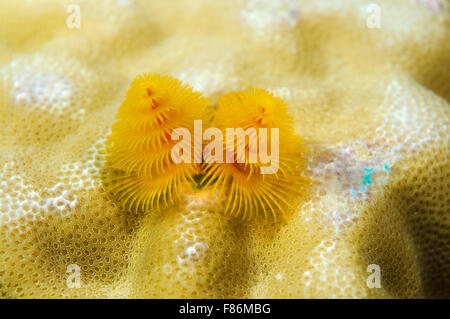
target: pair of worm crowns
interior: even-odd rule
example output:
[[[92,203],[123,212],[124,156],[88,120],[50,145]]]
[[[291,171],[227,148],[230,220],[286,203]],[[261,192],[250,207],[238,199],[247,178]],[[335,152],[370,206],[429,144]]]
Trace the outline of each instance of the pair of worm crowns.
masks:
[[[225,213],[247,219],[259,216],[270,217],[284,216],[292,207],[296,199],[304,195],[304,186],[311,181],[302,176],[305,161],[303,155],[307,150],[294,130],[292,117],[288,113],[285,103],[265,90],[253,89],[228,94],[220,98],[212,115],[207,108],[211,101],[178,80],[171,77],[155,74],[143,74],[133,81],[119,110],[107,141],[105,166],[110,172],[107,185],[113,195],[127,211],[146,212],[175,203],[185,194],[195,192],[202,188],[218,199],[218,205],[222,205]],[[211,149],[195,131],[194,123],[199,120],[219,132],[214,140],[216,146],[220,143],[221,148]],[[253,141],[258,141],[260,149],[263,144],[268,150],[277,151],[277,156],[272,156],[272,164],[278,169],[270,174],[262,172],[267,166],[267,157],[255,152]],[[181,145],[182,150],[192,159],[181,162],[173,159],[173,148]],[[242,139],[227,134],[229,128],[241,128],[250,134]],[[187,140],[172,139],[174,130],[181,128],[191,133]],[[224,160],[214,161],[218,154]],[[194,147],[200,143],[201,149]],[[239,152],[240,147],[246,151]]]

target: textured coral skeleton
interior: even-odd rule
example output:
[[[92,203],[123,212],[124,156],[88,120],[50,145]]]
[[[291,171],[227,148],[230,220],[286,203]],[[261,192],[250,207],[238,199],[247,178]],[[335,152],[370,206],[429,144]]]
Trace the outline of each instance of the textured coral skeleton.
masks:
[[[449,216],[450,162],[450,15],[448,1],[409,0],[376,0],[381,9],[381,28],[368,29],[366,22],[370,0],[229,0],[78,1],[82,16],[80,29],[67,29],[67,1],[44,0],[34,1],[0,1],[0,298],[393,298],[450,297],[450,220]],[[231,92],[244,92],[249,88],[261,88],[282,99],[293,118],[291,126],[309,152],[294,148],[303,157],[301,175],[314,181],[308,188],[308,197],[294,196],[300,199],[284,221],[265,223],[250,217],[245,222],[224,213],[229,196],[217,201],[205,187],[188,194],[179,189],[182,198],[167,206],[162,202],[146,215],[133,213],[142,203],[127,201],[128,193],[119,202],[103,183],[102,156],[125,93],[136,76],[146,71],[173,76],[202,92],[211,100],[207,105],[214,106]],[[372,289],[367,286],[367,266],[375,263],[381,267],[381,288]],[[80,288],[67,287],[67,266],[75,264],[80,267]],[[123,149],[142,149],[143,143],[164,143],[163,129],[150,140],[122,144]],[[120,152],[114,165],[134,165],[133,159]],[[162,165],[135,169],[154,173],[168,168]],[[205,167],[193,165],[181,172],[200,170]],[[238,113],[220,118],[236,120]],[[141,125],[157,125],[158,119]],[[148,185],[148,189],[158,189],[162,186]]]

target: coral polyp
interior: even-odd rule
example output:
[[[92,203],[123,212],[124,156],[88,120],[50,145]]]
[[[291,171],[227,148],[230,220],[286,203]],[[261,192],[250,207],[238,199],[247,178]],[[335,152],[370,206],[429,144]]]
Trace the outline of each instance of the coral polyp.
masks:
[[[223,131],[223,135],[227,136],[224,143],[225,155],[231,155],[233,162],[213,163],[204,166],[203,186],[211,186],[216,195],[225,202],[225,213],[247,219],[263,213],[265,220],[271,215],[275,221],[279,215],[285,216],[294,206],[297,198],[306,194],[304,186],[312,181],[302,175],[305,163],[304,154],[308,150],[302,143],[301,139],[295,132],[293,125],[293,120],[284,101],[261,89],[250,89],[245,91],[232,93],[223,97],[218,101],[217,108],[213,125]],[[248,133],[246,137],[240,140],[225,133],[228,128],[242,128]],[[271,172],[265,174],[263,169],[269,165],[277,168]],[[265,159],[270,151],[270,163]],[[243,157],[243,151],[239,155],[239,148],[246,150]],[[251,161],[252,151],[255,158]],[[265,144],[266,150],[261,149]]]
[[[174,129],[181,127],[193,132],[194,120],[203,119],[209,100],[178,80],[171,77],[154,74],[143,74],[135,79],[126,93],[126,97],[119,109],[115,122],[112,127],[112,132],[107,141],[105,167],[111,171],[107,182],[109,189],[121,203],[123,207],[136,212],[140,210],[146,211],[169,203],[176,197],[189,182],[193,182],[193,176],[198,173],[199,167],[193,160],[189,163],[176,164],[172,161],[171,154],[172,148],[177,142],[171,140],[171,134]]]

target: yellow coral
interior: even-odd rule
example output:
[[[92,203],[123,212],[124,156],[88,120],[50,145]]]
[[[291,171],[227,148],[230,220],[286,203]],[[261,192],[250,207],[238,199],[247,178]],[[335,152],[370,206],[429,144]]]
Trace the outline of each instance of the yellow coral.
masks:
[[[75,1],[81,8],[81,29],[68,28],[66,6],[73,1],[45,0],[0,1],[0,298],[414,298],[450,298],[449,238],[450,140],[450,14],[448,1],[362,0],[196,0]],[[315,181],[308,189],[308,199],[292,212],[286,223],[244,223],[223,214],[223,207],[203,192],[192,194],[172,206],[131,217],[102,185],[100,153],[131,80],[143,70],[172,75],[211,97],[213,103],[226,93],[253,87],[264,88],[285,101],[295,129],[309,147],[305,173]],[[367,286],[372,263],[381,266],[381,289]],[[381,8],[381,28],[372,28],[377,12],[374,2]],[[68,285],[79,266],[79,288]]]

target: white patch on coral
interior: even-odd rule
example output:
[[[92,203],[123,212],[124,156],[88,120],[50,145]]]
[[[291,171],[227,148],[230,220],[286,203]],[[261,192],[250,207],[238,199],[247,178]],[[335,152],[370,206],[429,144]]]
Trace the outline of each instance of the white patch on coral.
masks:
[[[47,189],[47,191],[51,196],[45,199],[46,204],[45,207],[52,207],[60,212],[65,213],[69,212],[71,209],[75,208],[78,203],[78,198],[73,193],[72,189],[65,184],[61,183],[57,183],[52,187]]]
[[[45,218],[45,215],[57,213],[62,216],[70,214],[73,210],[78,205],[82,192],[87,193],[101,186],[99,154],[99,150],[104,146],[105,139],[101,139],[94,144],[88,151],[84,158],[79,161],[64,165],[59,174],[59,181],[51,187],[45,188],[39,191],[32,185],[25,182],[23,176],[17,174],[14,162],[7,162],[0,171],[0,225],[9,224],[21,225],[27,227],[28,222],[37,218]]]
[[[119,6],[126,7],[132,7],[130,6],[134,5],[134,0],[116,0],[116,2]]]
[[[99,158],[99,151],[103,146],[107,139],[99,139],[92,147],[88,149],[87,153],[82,160],[63,165],[61,172],[61,178],[68,179],[72,189],[75,191],[81,191],[88,192],[101,186],[100,168],[102,164]]]
[[[12,101],[16,106],[35,110],[43,111],[57,116],[62,115],[76,119],[83,118],[85,113],[83,106],[90,102],[86,94],[88,91],[83,86],[83,80],[87,77],[93,77],[93,74],[80,66],[77,60],[66,58],[59,60],[53,57],[45,57],[38,55],[32,55],[15,59],[0,69],[0,80],[9,88]],[[70,70],[77,69],[76,75],[71,72],[66,71],[65,69]]]
[[[440,0],[420,0],[421,3],[424,4],[430,9],[434,11],[438,12],[442,10],[442,5],[443,5]]]
[[[179,259],[184,261],[184,262],[192,260],[198,260],[203,254],[206,249],[205,245],[203,243],[197,242],[185,248],[182,254],[178,256]]]
[[[284,100],[288,100],[291,99],[292,96],[291,89],[290,89],[286,87],[279,87],[281,88],[269,89],[267,90],[274,95],[276,97],[278,97]],[[298,90],[296,91],[301,91],[299,90]]]
[[[342,261],[347,261],[352,259],[350,256],[354,254],[353,250],[344,246],[338,245],[335,241],[323,240],[313,249],[309,262],[311,266],[313,266],[315,273],[320,273],[320,276],[315,276],[313,277],[310,271],[305,271],[301,276],[301,282],[305,283],[304,285],[305,291],[305,295],[313,297],[318,297],[314,294],[329,295],[328,287],[343,287],[341,291],[336,291],[329,298],[341,298],[349,293],[343,289],[348,289],[348,282],[352,282],[357,279],[354,270],[353,265],[349,265]],[[359,292],[364,294],[356,297],[362,298],[366,297],[365,289]],[[323,289],[324,291],[310,291],[309,289],[313,287],[320,290]],[[364,281],[361,285],[365,285]]]
[[[241,16],[245,23],[255,30],[262,31],[275,30],[284,27],[292,27],[297,24],[299,17],[299,10],[296,1],[288,0],[250,0],[241,12]]]
[[[57,75],[40,71],[34,72],[28,69],[22,72],[13,74],[13,79],[11,93],[16,105],[21,106],[39,107],[43,110],[50,112],[55,112],[62,113],[62,111],[70,105],[73,90],[73,86],[69,79],[60,77]]]
[[[51,213],[53,214],[57,212],[63,215],[69,214],[72,209],[78,204],[77,198],[65,184],[58,183],[49,188],[43,189],[41,193],[37,191],[34,186],[26,183],[21,175],[15,173],[15,166],[13,162],[8,162],[3,167],[0,172],[0,225],[18,224],[26,227],[28,221],[42,217],[41,213],[47,214]],[[45,197],[40,196],[45,193]]]
[[[304,203],[300,210],[307,220],[310,211],[317,211],[322,212],[335,228],[337,234],[353,225],[361,210],[361,204],[367,201],[375,188],[381,187],[388,182],[391,172],[391,168],[401,159],[407,159],[414,155],[413,150],[425,149],[431,142],[441,139],[443,132],[448,132],[448,118],[441,118],[435,113],[429,112],[424,95],[395,79],[388,85],[385,94],[384,100],[380,106],[374,109],[374,123],[379,123],[375,130],[376,134],[371,133],[367,136],[361,135],[360,140],[345,144],[339,144],[314,150],[308,160],[308,165],[305,173],[315,181],[314,186],[316,199]],[[290,90],[281,88],[271,91],[277,95],[287,99],[292,95]],[[406,162],[400,169],[408,169]]]
[[[379,145],[378,147],[384,152],[405,158],[409,155],[411,150],[419,149],[431,141],[439,139],[439,132],[448,132],[448,119],[439,118],[435,113],[430,113],[422,95],[415,92],[409,87],[402,85],[398,79],[394,79],[387,88],[385,93],[384,102],[377,111],[376,122],[382,123],[376,130],[376,141]]]
[[[178,233],[178,237],[175,241],[174,244],[182,247],[182,251],[176,257],[177,264],[182,267],[187,267],[191,266],[193,262],[197,261],[203,257],[208,247],[206,243],[202,242],[195,231],[196,226],[201,225],[202,218],[206,212],[198,208],[199,203],[193,202],[187,204],[187,211],[183,215],[183,222],[178,225],[174,230]]]
[[[351,144],[340,144],[321,151],[315,152],[308,159],[308,164],[305,174],[312,178],[315,183],[314,188],[318,201],[309,201],[304,204],[301,210],[304,215],[309,211],[321,211],[336,229],[336,233],[341,232],[345,227],[353,224],[353,222],[358,216],[359,209],[353,207],[358,203],[365,201],[369,198],[373,187],[387,183],[392,163],[386,160],[385,153],[376,151],[373,146],[363,142],[355,142]]]

